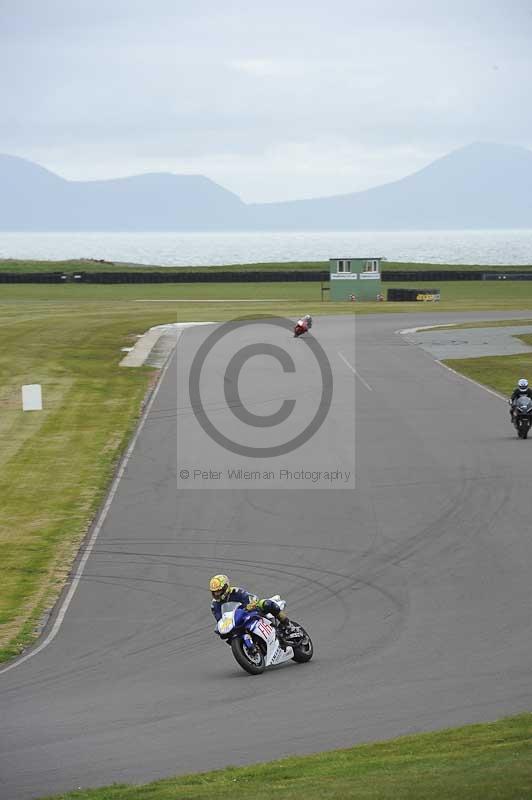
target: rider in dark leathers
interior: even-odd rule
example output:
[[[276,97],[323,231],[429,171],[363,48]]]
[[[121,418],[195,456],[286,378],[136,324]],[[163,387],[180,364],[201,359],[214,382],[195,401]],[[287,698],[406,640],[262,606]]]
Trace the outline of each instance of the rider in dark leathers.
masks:
[[[269,599],[260,599],[255,595],[240,587],[236,587],[230,586],[228,577],[225,575],[217,575],[210,579],[210,590],[213,598],[211,604],[211,610],[217,622],[220,620],[223,614],[223,606],[227,603],[237,603],[243,606],[248,610],[252,610],[256,609],[263,614],[272,614],[279,622],[281,629],[287,630],[290,626],[290,620],[284,611],[273,601]]]
[[[514,409],[516,400],[520,397],[527,396],[532,399],[532,389],[530,389],[527,379],[520,379],[509,400],[510,408],[510,415],[513,422],[514,416]]]

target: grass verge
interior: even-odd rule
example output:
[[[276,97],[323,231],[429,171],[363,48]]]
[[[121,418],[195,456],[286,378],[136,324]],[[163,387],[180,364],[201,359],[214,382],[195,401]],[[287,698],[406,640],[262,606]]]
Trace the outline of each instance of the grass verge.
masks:
[[[446,282],[441,284],[442,300],[436,303],[407,302],[331,302],[327,299],[322,303],[320,284],[303,282],[275,283],[170,284],[84,285],[0,284],[0,301],[39,300],[63,302],[154,300],[180,301],[179,315],[188,313],[183,300],[226,300],[230,307],[233,300],[265,300],[272,301],[269,313],[301,314],[301,303],[311,314],[376,313],[438,313],[453,311],[532,310],[532,282]],[[384,289],[401,287],[412,288],[412,283],[384,284]],[[418,289],[432,288],[433,283],[420,281],[414,285]],[[227,319],[227,316],[212,317],[212,306],[206,319]],[[195,302],[190,308],[200,308],[202,304]]]
[[[332,800],[350,798],[361,800],[516,800],[532,797],[532,714],[528,713],[496,722],[407,737],[304,757],[294,757],[250,767],[233,768],[163,780],[141,786],[119,785],[100,789],[75,791],[57,796],[53,800],[206,800],[214,797],[249,798],[265,800],[277,795],[290,800]]]
[[[329,262],[312,261],[306,262],[289,262],[277,263],[273,262],[190,267],[184,266],[167,266],[122,262],[115,262],[93,259],[78,259],[59,261],[0,259],[0,271],[11,273],[26,273],[59,272],[66,274],[77,272],[158,272],[162,271],[189,272],[258,271],[328,270]]]
[[[513,355],[497,356],[486,356],[477,358],[459,359],[447,359],[442,362],[460,373],[509,397],[514,389],[519,378],[527,376],[532,383],[532,351]],[[516,337],[532,348],[532,334],[521,334]]]
[[[75,259],[59,261],[28,260],[20,259],[0,259],[0,272],[19,273],[61,272],[67,274],[78,272],[126,272],[173,271],[186,272],[261,271],[280,270],[284,271],[311,270],[321,271],[329,269],[329,261],[277,262],[258,262],[254,263],[191,267],[187,266],[169,266],[153,265],[125,262],[116,262],[94,259]],[[383,272],[404,271],[474,271],[527,272],[532,270],[532,265],[478,265],[440,264],[385,261],[382,265]]]
[[[0,524],[0,661],[16,655],[33,637],[40,614],[54,601],[64,582],[80,542],[102,498],[115,465],[130,436],[153,371],[119,369],[120,347],[131,344],[133,336],[158,321],[158,313],[101,305],[0,303],[0,494],[3,512]],[[44,411],[23,413],[20,401],[21,384],[42,383]]]

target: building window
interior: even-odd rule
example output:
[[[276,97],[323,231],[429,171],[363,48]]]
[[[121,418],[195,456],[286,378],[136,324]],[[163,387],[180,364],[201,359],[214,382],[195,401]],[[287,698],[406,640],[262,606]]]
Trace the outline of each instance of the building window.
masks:
[[[378,260],[367,260],[365,263],[364,272],[378,272]]]
[[[337,272],[351,272],[351,262],[348,260],[338,260]]]

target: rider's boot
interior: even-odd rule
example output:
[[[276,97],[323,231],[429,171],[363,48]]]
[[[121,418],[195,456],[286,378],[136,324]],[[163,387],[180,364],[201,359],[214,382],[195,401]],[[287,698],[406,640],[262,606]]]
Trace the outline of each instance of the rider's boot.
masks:
[[[277,616],[278,624],[279,641],[283,649],[286,649],[287,643],[285,640],[286,636],[290,633],[291,627],[291,623],[286,613],[280,610]]]

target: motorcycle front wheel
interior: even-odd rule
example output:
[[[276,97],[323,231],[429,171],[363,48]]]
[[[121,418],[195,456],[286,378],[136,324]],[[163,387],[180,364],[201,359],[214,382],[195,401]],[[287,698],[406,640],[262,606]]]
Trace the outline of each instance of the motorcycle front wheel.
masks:
[[[300,643],[296,646],[292,645],[293,653],[293,660],[299,663],[303,663],[307,662],[312,658],[314,650],[312,641],[310,637],[303,627],[292,621],[293,624],[298,626],[304,635]]]
[[[260,649],[256,646],[252,652],[248,649],[241,638],[237,636],[232,639],[231,646],[234,657],[241,667],[250,674],[255,675],[261,674],[265,668],[265,661],[264,656]]]

